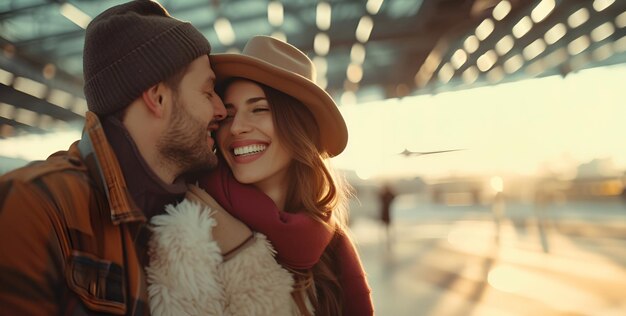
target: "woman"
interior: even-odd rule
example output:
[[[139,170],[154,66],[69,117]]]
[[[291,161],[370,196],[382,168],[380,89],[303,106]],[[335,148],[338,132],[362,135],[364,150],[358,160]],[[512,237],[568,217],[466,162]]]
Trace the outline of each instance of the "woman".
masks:
[[[342,152],[347,142],[347,128],[334,102],[325,91],[314,84],[314,68],[310,60],[295,47],[269,37],[259,36],[250,40],[242,54],[213,55],[211,59],[219,81],[219,92],[229,113],[217,133],[218,150],[223,162],[218,169],[199,181],[199,185],[231,214],[260,234],[252,235],[264,241],[265,234],[277,251],[276,260],[293,275],[292,295],[296,314],[343,315],[367,315],[373,313],[369,290],[359,258],[346,232],[345,211],[345,189],[335,180],[326,164],[327,159]],[[239,227],[236,221],[226,215],[226,219],[218,219],[212,233],[220,249],[229,258],[234,250],[242,252],[223,264],[232,265],[234,260],[242,260],[244,253],[259,245],[250,246],[250,233],[243,229],[235,229],[239,233],[232,233],[230,227]],[[268,264],[264,275],[272,275],[284,281],[284,270],[279,266]],[[280,297],[284,292],[282,288],[277,291],[273,289],[252,295],[266,296],[268,291]],[[219,244],[229,240],[245,240],[236,246]],[[214,209],[219,208],[204,195],[202,199]],[[229,236],[220,235],[217,229],[231,232]],[[225,295],[242,292],[240,288],[234,289]],[[242,298],[230,297],[231,302]],[[157,229],[165,227],[156,222]],[[268,282],[251,281],[245,284]],[[225,215],[217,211],[213,216]],[[254,264],[255,269],[262,265]]]

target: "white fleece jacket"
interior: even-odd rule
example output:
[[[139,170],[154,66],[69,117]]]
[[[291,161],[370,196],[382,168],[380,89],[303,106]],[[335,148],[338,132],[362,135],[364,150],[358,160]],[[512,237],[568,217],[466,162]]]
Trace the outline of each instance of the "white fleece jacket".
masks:
[[[146,268],[148,283],[149,304],[152,315],[160,316],[175,315],[298,315],[298,309],[290,294],[294,283],[292,276],[275,261],[275,252],[266,237],[259,233],[255,233],[253,242],[240,251],[232,258],[224,262],[219,248],[212,235],[212,228],[217,225],[209,208],[195,202],[185,200],[176,206],[168,205],[165,214],[156,216],[151,219],[153,234],[150,241],[150,265]]]

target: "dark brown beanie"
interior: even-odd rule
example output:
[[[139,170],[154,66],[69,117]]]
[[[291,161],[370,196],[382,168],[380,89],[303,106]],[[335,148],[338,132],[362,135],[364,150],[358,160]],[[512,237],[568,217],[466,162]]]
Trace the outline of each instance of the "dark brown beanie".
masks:
[[[138,0],[119,5],[108,9],[93,19],[86,29],[83,60],[83,70],[85,83],[84,90],[89,110],[101,116],[113,113],[124,108],[150,87],[172,76],[200,56],[210,53],[210,45],[206,38],[194,27],[189,23],[175,19],[158,3],[146,0]]]

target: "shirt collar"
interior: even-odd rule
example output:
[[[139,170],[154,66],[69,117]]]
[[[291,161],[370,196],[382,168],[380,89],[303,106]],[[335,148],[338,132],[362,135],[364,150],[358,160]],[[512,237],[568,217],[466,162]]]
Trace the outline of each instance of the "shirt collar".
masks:
[[[108,142],[101,123],[96,115],[92,112],[87,112],[85,125],[82,137],[78,144],[78,148],[85,163],[96,180],[106,194],[109,204],[112,223],[116,225],[123,223],[136,222],[145,222],[146,218],[140,208],[134,203],[129,191],[118,161],[116,156],[111,146]]]

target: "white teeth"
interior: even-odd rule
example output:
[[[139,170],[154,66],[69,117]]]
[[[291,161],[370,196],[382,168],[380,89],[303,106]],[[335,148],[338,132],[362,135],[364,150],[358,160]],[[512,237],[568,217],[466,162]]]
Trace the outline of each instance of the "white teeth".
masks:
[[[241,155],[252,154],[264,151],[267,147],[266,145],[262,145],[256,144],[258,145],[251,145],[240,147],[234,148],[234,154],[237,156]]]

